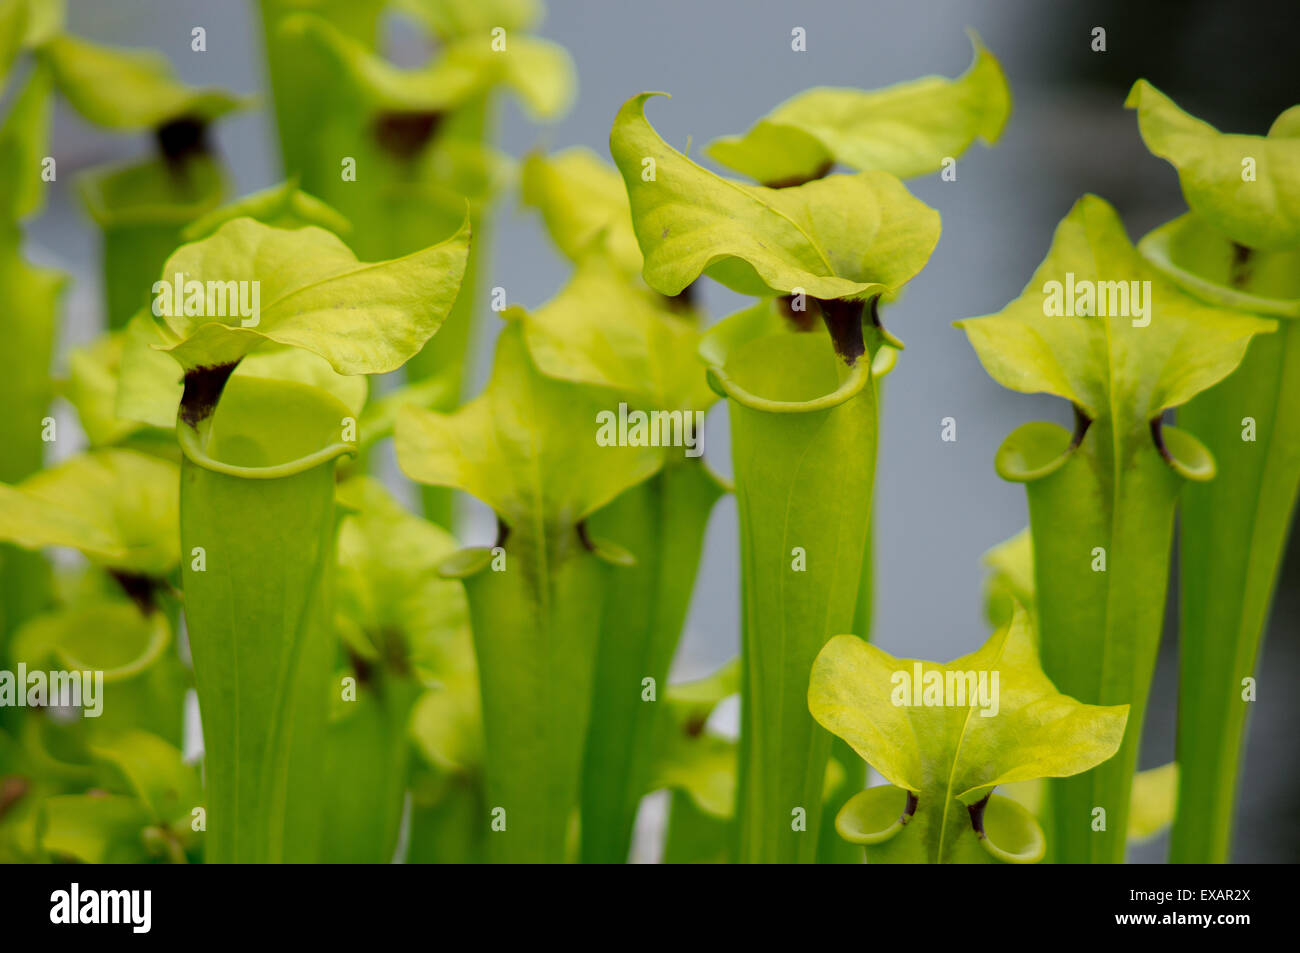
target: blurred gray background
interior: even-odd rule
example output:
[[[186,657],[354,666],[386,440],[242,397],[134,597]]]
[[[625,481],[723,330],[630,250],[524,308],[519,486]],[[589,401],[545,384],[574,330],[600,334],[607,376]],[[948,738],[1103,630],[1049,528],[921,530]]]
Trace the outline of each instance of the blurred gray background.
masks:
[[[877,574],[874,640],[895,654],[946,659],[975,649],[984,639],[981,555],[1027,522],[1023,490],[996,477],[992,457],[1002,438],[1020,422],[1038,418],[1070,422],[1065,402],[1008,393],[986,376],[954,320],[997,310],[1017,295],[1048,247],[1052,229],[1082,192],[1093,191],[1118,206],[1134,238],[1184,209],[1173,169],[1146,153],[1123,99],[1133,80],[1144,75],[1193,113],[1231,131],[1264,133],[1275,114],[1300,100],[1296,2],[1139,4],[1120,2],[777,0],[553,0],[539,33],[566,46],[577,63],[580,90],[573,112],[552,127],[535,127],[511,104],[502,113],[500,144],[510,154],[582,144],[606,156],[609,124],[622,101],[641,90],[667,90],[674,96],[650,106],[650,120],[678,149],[741,131],[778,102],[814,84],[876,87],[935,73],[954,77],[970,63],[965,27],[974,27],[1006,68],[1016,104],[1004,138],[993,150],[977,145],[959,161],[957,181],[916,180],[909,187],[943,215],[943,237],[929,265],[883,317],[908,346],[887,384],[876,496]],[[1264,652],[1243,781],[1235,860],[1292,863],[1300,856],[1300,785],[1295,728],[1300,707],[1291,687],[1300,679],[1300,546],[1293,538]],[[154,48],[169,56],[184,79],[250,94],[264,92],[259,25],[250,0],[70,0],[69,29],[100,42]],[[92,338],[100,326],[97,237],[76,199],[69,172],[146,151],[147,141],[92,131],[61,106],[53,134],[60,176],[50,208],[32,229],[33,255],[75,275],[61,352]],[[709,672],[739,650],[735,504],[728,499],[716,510],[676,675],[689,678]],[[568,270],[532,214],[509,195],[499,208],[486,286],[503,285],[512,301],[537,306],[563,286]],[[268,109],[219,122],[216,138],[241,193],[272,185],[279,177]],[[1176,687],[1176,597],[1174,593],[1144,741],[1143,767],[1173,758]],[[725,409],[717,408],[706,426],[706,453],[714,468],[730,474]],[[397,20],[388,29],[395,55],[410,63],[422,47],[414,29]],[[715,321],[743,302],[716,285],[706,287],[703,300]],[[485,376],[497,321],[488,313],[475,358],[479,381]],[[491,527],[473,507],[466,536],[490,538]],[[1134,859],[1159,861],[1167,850],[1163,840],[1138,848]],[[950,415],[958,421],[958,441],[940,442],[940,420]],[[208,52],[190,52],[190,29],[207,28]],[[807,30],[807,52],[789,48],[794,26]],[[1106,29],[1107,52],[1090,50],[1092,28]]]

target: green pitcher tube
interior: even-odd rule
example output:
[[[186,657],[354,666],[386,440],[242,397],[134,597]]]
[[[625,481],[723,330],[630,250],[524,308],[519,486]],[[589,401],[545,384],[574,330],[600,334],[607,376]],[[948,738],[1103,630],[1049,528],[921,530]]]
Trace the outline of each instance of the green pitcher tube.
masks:
[[[1086,773],[1050,783],[1049,845],[1059,862],[1123,863],[1129,806],[1145,709],[1163,624],[1175,505],[1187,473],[1204,480],[1213,474],[1213,466],[1195,440],[1169,427],[1153,426],[1153,439],[1128,461],[1116,461],[1111,422],[1080,417],[1074,434],[1050,423],[1028,423],[1012,433],[999,450],[996,463],[1002,478],[1026,484],[1034,551],[1035,589],[1043,670],[1061,692],[1090,704],[1131,706],[1123,743],[1114,758]],[[1161,456],[1166,445],[1174,447],[1173,458],[1203,463],[1199,470],[1179,463],[1179,471]]]
[[[398,842],[411,756],[411,745],[407,728],[420,685],[414,679],[384,672],[372,672],[366,684],[358,684],[356,700],[340,702],[329,725],[325,755],[329,790],[325,815],[326,831],[321,859],[327,863],[381,864],[392,862]]]
[[[702,346],[714,387],[729,399],[734,476],[739,515],[742,594],[742,708],[737,808],[740,863],[813,862],[816,858],[831,737],[808,712],[807,685],[814,658],[829,638],[851,630],[859,592],[871,503],[877,424],[870,360],[861,350],[861,302],[852,318],[858,322],[856,356],[841,357],[826,334],[776,331],[762,315],[773,307],[768,301],[729,320],[737,330],[723,350],[717,331]]]
[[[485,565],[464,578],[481,680],[488,808],[492,831],[488,836],[488,853],[496,863],[564,863],[569,856],[570,831],[578,808],[584,747],[591,705],[594,664],[600,631],[601,601],[609,569],[598,556],[586,549],[575,530],[570,540],[553,540],[547,553],[532,552],[533,542],[519,534],[516,547],[504,542],[507,571],[494,571]]]
[[[6,311],[5,330],[7,345],[0,359],[0,400],[7,409],[0,424],[0,439],[6,449],[0,462],[0,482],[15,484],[39,470],[44,456],[43,424],[54,392],[49,375],[57,323],[56,310],[67,279],[60,273],[28,264],[20,254],[20,231],[6,227],[0,238],[0,299]],[[44,554],[0,543],[0,668],[7,663],[7,641],[21,623],[47,607],[51,597],[51,572]],[[13,715],[0,712],[0,720],[8,721]]]
[[[332,151],[323,147],[323,135],[334,102],[322,94],[338,79],[332,60],[320,52],[314,44],[291,32],[282,29],[283,19],[306,8],[324,17],[341,31],[372,50],[378,41],[381,0],[333,0],[307,5],[291,0],[259,0],[263,38],[284,176],[299,176],[306,191],[319,196],[331,180],[338,177],[337,158],[326,162]]]
[[[1278,320],[1277,332],[1254,338],[1238,371],[1179,410],[1179,422],[1201,437],[1219,465],[1215,481],[1188,487],[1182,502],[1180,546],[1180,696],[1178,736],[1179,804],[1170,845],[1173,863],[1227,863],[1229,855],[1245,730],[1259,672],[1256,668],[1300,487],[1300,258],[1300,251],[1266,252],[1235,244],[1191,212],[1153,231],[1137,246],[1148,260],[1187,291],[1210,303]]]
[[[867,786],[867,765],[843,739],[833,738],[831,758],[843,773],[842,781],[829,794],[823,813],[822,826],[818,848],[818,863],[861,864],[861,852],[857,846],[841,838],[835,828],[836,815],[845,802]],[[870,642],[873,617],[874,587],[874,518],[869,518],[861,575],[852,632]],[[883,378],[895,365],[898,352],[892,348],[882,348],[875,357],[872,368],[878,431],[882,408]]]
[[[603,606],[614,571],[623,571],[633,560],[617,545],[592,538],[585,520],[625,491],[655,475],[663,461],[658,448],[599,444],[591,430],[610,394],[597,388],[549,378],[537,371],[526,349],[520,324],[514,321],[501,332],[490,382],[483,393],[450,415],[408,406],[400,410],[394,434],[399,466],[416,482],[458,487],[491,506],[499,521],[495,546],[464,549],[440,562],[439,575],[464,581],[479,681],[485,752],[487,851],[496,862],[557,863],[576,857],[577,813]]]
[[[582,862],[626,863],[638,806],[649,782],[656,725],[661,709],[660,695],[667,687],[669,671],[688,611],[709,513],[724,490],[700,461],[687,459],[671,462],[652,479],[628,490],[591,518],[592,530],[635,553],[638,562],[613,574],[605,601],[596,665],[592,718],[588,734],[582,795]],[[646,678],[652,679],[653,697],[648,700]]]
[[[310,862],[319,858],[323,838],[320,790],[324,777],[324,739],[335,642],[332,600],[336,514],[334,498],[335,460],[356,448],[340,439],[348,408],[321,390],[289,382],[234,377],[214,410],[194,406],[194,389],[188,385],[178,434],[184,456],[181,473],[181,530],[187,622],[204,733],[208,804],[207,860],[218,863]]]

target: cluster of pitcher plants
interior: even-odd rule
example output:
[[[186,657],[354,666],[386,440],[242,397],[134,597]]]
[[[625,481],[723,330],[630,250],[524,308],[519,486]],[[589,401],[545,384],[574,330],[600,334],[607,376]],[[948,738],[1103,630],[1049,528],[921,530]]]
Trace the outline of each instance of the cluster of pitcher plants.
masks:
[[[950,663],[892,657],[871,644],[873,482],[885,376],[905,354],[888,315],[940,241],[941,214],[911,195],[903,180],[952,174],[965,149],[998,142],[1012,107],[1000,63],[972,34],[973,62],[957,78],[927,77],[876,90],[813,88],[702,150],[726,178],[666,143],[646,116],[674,108],[654,92],[633,94],[613,118],[608,159],[581,148],[511,158],[493,144],[499,102],[511,97],[540,123],[564,114],[576,90],[570,55],[536,35],[537,0],[259,0],[270,87],[261,101],[181,83],[160,53],[105,47],[66,33],[59,2],[0,0],[0,323],[0,860],[8,862],[627,862],[643,797],[670,791],[656,855],[669,862],[1123,863],[1129,845],[1169,827],[1172,861],[1226,862],[1258,656],[1300,481],[1300,106],[1281,114],[1267,136],[1222,134],[1141,80],[1127,99],[1147,147],[1176,168],[1189,211],[1133,244],[1115,208],[1087,194],[1067,214],[1022,294],[998,313],[958,321],[984,368],[1003,387],[1068,400],[1076,425],[1024,424],[996,452],[997,474],[1025,485],[1030,527],[988,553],[988,641]],[[51,374],[69,277],[29,260],[23,233],[59,177],[59,151],[48,143],[54,101],[107,133],[148,133],[149,154],[76,179],[103,256],[103,332]],[[739,509],[741,656],[697,682],[668,680],[691,600],[733,597],[694,589],[707,522],[728,492]],[[573,273],[553,300],[528,308],[510,301],[488,254],[494,211],[510,193],[536,214]],[[1164,617],[1176,515],[1180,526],[1180,674],[1176,763],[1138,772],[1139,743]],[[273,107],[285,179],[264,192],[234,197],[209,127],[260,102]],[[379,25],[393,7],[429,38],[433,58],[411,69],[385,59]],[[700,448],[699,420],[717,402],[729,414],[733,479],[719,478]],[[457,494],[474,496],[496,514],[497,536],[464,546]],[[704,278],[753,299],[740,313],[713,322],[695,292]],[[487,386],[467,395],[474,341],[496,348]],[[739,738],[718,728],[714,708],[740,694]],[[401,477],[379,477],[394,452]]]

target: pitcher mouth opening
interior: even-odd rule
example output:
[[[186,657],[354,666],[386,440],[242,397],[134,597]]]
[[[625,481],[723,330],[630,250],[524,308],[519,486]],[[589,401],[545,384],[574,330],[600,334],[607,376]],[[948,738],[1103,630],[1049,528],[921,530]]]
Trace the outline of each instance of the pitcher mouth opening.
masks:
[[[701,341],[700,356],[706,362],[709,386],[718,394],[759,412],[785,414],[812,413],[833,408],[861,394],[871,381],[873,365],[864,345],[864,318],[868,302],[862,300],[829,302],[810,300],[807,321],[792,321],[790,302],[776,298],[734,315],[710,330]],[[826,333],[816,326],[824,321]],[[818,313],[823,321],[813,323]],[[802,311],[793,314],[802,319]]]
[[[234,364],[187,374],[186,387],[176,434],[183,454],[191,462],[207,470],[245,479],[277,479],[301,473],[345,455],[357,454],[356,439],[343,439],[344,428],[356,425],[351,411],[332,394],[303,383],[250,376],[232,376]]]
[[[717,392],[748,408],[766,413],[787,414],[813,413],[832,409],[853,399],[866,389],[871,379],[871,370],[869,361],[859,361],[850,367],[847,374],[836,389],[819,397],[803,401],[776,400],[760,396],[742,386],[723,367],[710,367],[707,372],[711,386]]]
[[[143,160],[130,160],[86,171],[78,179],[78,190],[90,216],[101,228],[110,232],[139,226],[181,228],[220,205],[226,185],[218,166],[209,152],[196,149],[183,153],[180,158],[172,159],[163,154],[160,147],[159,155]]]
[[[1261,294],[1257,286],[1260,280],[1267,281],[1271,264],[1274,276],[1281,273],[1300,274],[1300,251],[1276,252],[1247,248],[1218,233],[1192,213],[1187,213],[1154,229],[1137,243],[1137,250],[1151,266],[1190,294],[1210,305],[1276,318],[1300,318],[1300,284],[1284,295]],[[1193,257],[1203,258],[1206,269],[1197,269]],[[1256,290],[1247,290],[1254,283]]]

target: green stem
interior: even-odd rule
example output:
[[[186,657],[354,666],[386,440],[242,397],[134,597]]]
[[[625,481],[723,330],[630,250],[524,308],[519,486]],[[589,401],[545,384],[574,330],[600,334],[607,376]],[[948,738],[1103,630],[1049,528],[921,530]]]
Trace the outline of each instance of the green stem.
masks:
[[[1171,845],[1172,862],[1223,863],[1229,859],[1233,817],[1249,703],[1244,679],[1253,678],[1300,485],[1300,421],[1294,411],[1300,404],[1300,293],[1296,251],[1271,252],[1236,244],[1190,213],[1154,230],[1139,243],[1139,250],[1155,266],[1190,293],[1215,306],[1277,319],[1277,332],[1254,337],[1238,370],[1180,410],[1180,420],[1204,439],[1220,470],[1214,482],[1189,487],[1183,502],[1180,549],[1181,599],[1180,686],[1178,728],[1179,794]]]
[[[575,531],[560,544],[535,541],[522,531],[513,531],[505,544],[505,570],[497,571],[484,567],[465,579],[481,683],[489,815],[480,821],[493,826],[488,837],[489,855],[498,863],[561,863],[567,860],[571,821],[578,804],[583,755],[589,717],[602,602],[609,568],[582,544]]]
[[[1169,858],[1176,863],[1223,863],[1228,862],[1245,727],[1251,702],[1243,699],[1245,678],[1258,679],[1257,661],[1300,486],[1300,350],[1300,331],[1295,320],[1283,319],[1277,333],[1255,338],[1239,370],[1180,411],[1180,422],[1204,439],[1219,464],[1219,476],[1210,483],[1189,487],[1183,503],[1180,556],[1181,588],[1180,697],[1178,729],[1179,796]],[[1256,442],[1243,441],[1244,418],[1254,418]]]
[[[835,829],[835,820],[840,809],[848,800],[866,787],[867,777],[867,764],[843,739],[836,737],[832,740],[831,758],[841,769],[844,779],[828,797],[823,812],[817,863],[822,864],[862,864],[863,852],[860,846],[844,840]],[[857,601],[855,607],[852,632],[869,642],[872,628],[874,585],[874,516],[869,516]],[[873,376],[878,433],[880,416],[882,410],[883,378]]]
[[[615,573],[605,600],[582,788],[582,859],[584,863],[626,863],[637,810],[648,785],[658,721],[669,672],[689,606],[709,513],[723,490],[700,462],[670,463],[653,478],[626,491],[590,519],[592,530],[633,552],[637,565]],[[643,700],[643,679],[654,679],[655,701]]]
[[[309,40],[297,35],[283,35],[279,30],[280,21],[287,15],[302,12],[305,6],[298,0],[259,0],[268,74],[270,82],[284,175],[299,175],[303,190],[323,198],[332,180],[338,179],[340,155],[324,146],[322,140],[331,128],[330,115],[336,104],[330,92],[338,82],[335,62]],[[322,16],[342,32],[373,50],[378,42],[378,23],[381,4],[370,0],[328,0],[305,7]]]
[[[0,416],[0,482],[16,484],[41,469],[43,463],[45,422],[54,392],[50,372],[57,327],[57,312],[66,277],[59,272],[30,265],[21,255],[21,232],[8,225],[0,226],[0,305],[5,315],[5,347],[0,350],[0,405],[6,409]],[[0,668],[9,668],[8,646],[13,633],[27,620],[50,606],[52,598],[51,570],[43,554],[0,543]],[[20,716],[17,709],[0,709],[0,727],[13,728]]]
[[[326,795],[324,863],[382,864],[391,862],[396,848],[407,786],[411,747],[408,735],[409,714],[422,688],[410,678],[374,671],[364,683],[358,684],[356,701],[342,703],[356,707],[329,725],[325,755]]]
[[[741,366],[713,378],[730,396],[732,453],[739,515],[743,614],[742,661],[742,707],[738,801],[739,862],[746,863],[811,863],[816,859],[831,738],[808,714],[807,691],[813,660],[830,637],[850,630],[858,597],[870,509],[876,441],[876,406],[867,360],[845,367],[821,335],[772,335],[748,343]]]
[[[1175,502],[1183,480],[1149,443],[1129,461],[1116,461],[1114,430],[1109,420],[1096,420],[1073,450],[1068,432],[1047,423],[1028,425],[1008,439],[1008,445],[1029,427],[1052,435],[1042,458],[1056,461],[1027,480],[1043,670],[1061,692],[1088,704],[1131,705],[1124,741],[1114,758],[1081,775],[1051,782],[1051,827],[1048,838],[1058,863],[1123,863],[1130,798],[1146,706],[1163,624]]]
[[[420,772],[424,777],[414,785],[410,825],[410,838],[406,861],[410,864],[476,864],[485,862],[489,833],[483,819],[488,815],[481,778],[459,774],[438,774],[430,770]]]
[[[686,792],[674,789],[671,794],[663,859],[663,864],[717,864],[730,862],[735,840],[734,825],[730,819],[718,818],[700,809]]]
[[[252,378],[233,378],[212,417],[192,426],[190,408],[182,408],[181,532],[187,622],[204,732],[208,808],[207,860],[216,863],[312,862],[319,858],[323,839],[321,794],[330,670],[336,645],[332,604],[335,531],[335,458],[351,448],[333,439],[349,411],[327,394],[305,386]]]

